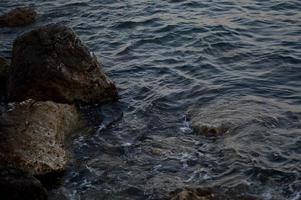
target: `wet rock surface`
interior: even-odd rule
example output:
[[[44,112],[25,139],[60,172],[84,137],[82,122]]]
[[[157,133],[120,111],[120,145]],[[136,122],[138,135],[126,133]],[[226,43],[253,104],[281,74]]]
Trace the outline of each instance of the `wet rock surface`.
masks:
[[[18,169],[12,168],[0,168],[0,196],[2,200],[46,200],[47,198],[47,193],[40,182],[40,181],[31,175],[22,171]]]
[[[34,22],[35,21],[37,16],[37,12],[32,8],[28,7],[18,7],[20,8],[16,8],[0,16],[0,27],[1,25],[3,26],[14,27],[27,25]]]
[[[79,102],[86,103],[99,103],[117,98],[117,90],[115,85],[104,73],[99,62],[94,54],[90,52],[73,31],[73,30],[65,26],[57,24],[50,24],[27,33],[17,38],[14,43],[13,48],[12,69],[9,79],[8,92],[10,101],[21,101],[30,98],[37,100],[51,100],[56,102],[67,103]]]
[[[0,166],[12,166],[23,170],[32,174],[36,174],[40,175],[52,172],[61,171],[64,169],[68,160],[68,156],[64,148],[64,141],[66,136],[74,130],[79,127],[80,122],[78,113],[74,106],[63,104],[57,104],[49,101],[45,102],[39,102],[32,99],[18,103],[12,103],[8,105],[7,111],[2,114],[0,118],[1,129],[0,130]]]

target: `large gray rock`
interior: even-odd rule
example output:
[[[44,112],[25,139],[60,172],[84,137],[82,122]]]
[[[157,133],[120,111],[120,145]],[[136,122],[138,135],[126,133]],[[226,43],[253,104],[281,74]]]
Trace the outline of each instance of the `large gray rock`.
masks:
[[[45,102],[38,102],[30,99],[19,103],[10,103],[7,111],[3,113],[0,117],[0,165],[5,167],[9,166],[21,169],[32,174],[41,175],[52,172],[60,171],[64,169],[68,161],[68,157],[64,147],[64,141],[67,134],[71,133],[74,129],[79,127],[80,122],[80,118],[75,107],[70,105],[53,103],[49,101]]]
[[[47,198],[47,192],[46,190],[40,182],[40,181],[31,175],[18,169],[10,168],[0,168],[0,196],[1,200],[46,200]]]
[[[109,100],[116,99],[118,95],[117,90],[114,84],[104,73],[97,59],[81,41],[71,29],[65,26],[57,24],[50,24],[27,33],[17,38],[14,43],[13,48],[12,69],[9,79],[8,92],[10,101],[21,101],[30,98],[37,100],[51,100],[56,102],[67,103],[79,102],[86,103],[100,103]]]
[[[16,8],[0,16],[0,25],[5,26],[11,27],[22,26],[27,25],[34,22],[36,19],[37,15],[36,11],[32,8],[28,7],[18,7],[20,8]]]

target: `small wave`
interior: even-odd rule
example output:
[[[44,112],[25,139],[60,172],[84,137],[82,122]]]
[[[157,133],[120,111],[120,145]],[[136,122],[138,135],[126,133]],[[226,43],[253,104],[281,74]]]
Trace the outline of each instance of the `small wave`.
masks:
[[[187,1],[189,2],[185,2],[181,4],[181,6],[195,8],[204,8],[208,6],[208,4],[202,2],[196,1]]]
[[[292,10],[299,10],[301,7],[301,5],[299,1],[292,1],[288,2],[282,2],[275,5],[272,5],[270,8],[273,10],[281,11]]]
[[[125,29],[134,28],[138,26],[144,26],[151,25],[155,25],[156,23],[159,19],[157,18],[149,18],[151,19],[135,20],[137,21],[132,20],[122,21],[117,23],[114,27],[114,28],[119,29]]]

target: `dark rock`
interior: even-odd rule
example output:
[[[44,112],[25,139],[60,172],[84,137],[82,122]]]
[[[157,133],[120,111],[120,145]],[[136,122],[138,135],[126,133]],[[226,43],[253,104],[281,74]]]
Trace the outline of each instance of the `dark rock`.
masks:
[[[32,23],[36,20],[37,15],[36,11],[32,8],[28,7],[18,7],[20,8],[16,8],[1,16],[0,17],[0,25],[5,26],[11,27],[22,26]]]
[[[62,178],[66,172],[67,171],[54,171],[56,172],[51,172],[46,174],[36,175],[34,175],[35,179],[36,177],[46,189],[47,190],[51,190],[58,186],[60,186],[62,182]]]
[[[0,171],[0,196],[1,200],[46,200],[47,198],[47,192],[45,188],[43,188],[43,187],[39,180],[38,180],[29,174],[17,169],[11,168],[1,168]]]
[[[37,102],[33,100],[28,100],[18,103],[12,103],[8,105],[8,110],[3,113],[0,117],[0,166],[8,167],[9,166],[21,169],[32,174],[41,175],[64,170],[69,158],[64,148],[64,141],[66,136],[76,128],[78,128],[80,123],[79,116],[75,107],[70,105],[53,103],[49,101],[45,102]]]
[[[8,76],[9,66],[9,62],[7,60],[0,56],[0,90],[2,90],[6,89],[6,85]]]
[[[25,34],[17,38],[13,46],[13,51],[12,68],[9,80],[8,90],[9,94],[9,100],[14,101],[21,101],[30,98],[37,100],[51,100],[56,102],[67,103],[81,102],[84,103],[100,103],[109,100],[116,99],[118,96],[116,87],[112,81],[106,76],[96,58],[81,41],[71,29],[65,26],[56,24],[50,24]]]

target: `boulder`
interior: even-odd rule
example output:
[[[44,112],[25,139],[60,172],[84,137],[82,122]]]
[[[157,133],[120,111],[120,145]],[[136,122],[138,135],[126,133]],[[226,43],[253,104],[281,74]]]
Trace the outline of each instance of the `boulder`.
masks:
[[[1,16],[0,17],[0,25],[5,26],[11,27],[22,26],[27,25],[34,22],[36,19],[37,15],[36,11],[32,8],[28,7],[18,7],[6,13]]]
[[[96,57],[81,41],[73,31],[73,30],[63,25],[55,24],[50,24],[27,33],[17,38],[14,43],[13,48],[12,68],[9,79],[8,87],[9,101],[21,101],[30,98],[37,100],[50,100],[61,103],[72,103],[76,102],[87,103],[100,103],[109,100],[116,99],[118,96],[116,87],[112,81],[106,76],[101,66]]]
[[[30,99],[25,101],[17,103],[10,103],[7,109],[0,117],[0,166],[9,167],[14,167],[36,175],[41,175],[54,172],[58,172],[63,171],[68,161],[68,157],[64,147],[64,143],[65,137],[75,129],[79,127],[80,118],[75,107],[70,105],[53,103],[49,101],[45,102],[34,101]]]
[[[18,169],[12,168],[1,168],[0,171],[0,196],[2,200],[46,200],[47,198],[47,192],[40,182],[40,181],[31,175]]]
[[[6,86],[8,74],[9,68],[9,62],[4,58],[0,56],[0,89],[2,90],[6,89]]]

